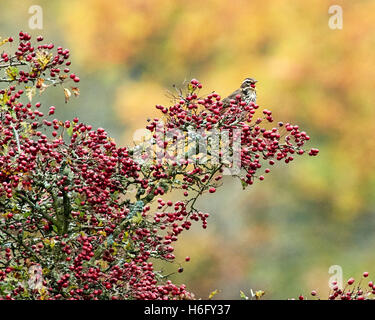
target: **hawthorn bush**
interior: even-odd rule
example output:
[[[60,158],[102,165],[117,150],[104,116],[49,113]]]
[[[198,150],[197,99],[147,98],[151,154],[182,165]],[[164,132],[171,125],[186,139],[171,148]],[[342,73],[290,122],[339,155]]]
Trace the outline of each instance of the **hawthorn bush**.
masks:
[[[172,96],[173,106],[157,106],[162,118],[150,120],[146,128],[150,133],[149,139],[133,147],[119,147],[103,128],[94,129],[76,119],[64,121],[52,118],[56,107],[50,106],[46,114],[40,111],[41,103],[32,101],[50,86],[61,86],[67,102],[71,95],[80,95],[76,85],[81,79],[70,71],[69,50],[43,43],[43,37],[37,37],[37,46],[32,44],[30,35],[20,32],[18,45],[12,44],[13,38],[7,38],[0,43],[4,47],[17,47],[14,53],[3,51],[0,58],[0,194],[0,298],[5,299],[193,299],[194,295],[187,291],[185,285],[175,285],[160,271],[154,270],[153,261],[160,260],[174,262],[173,245],[184,230],[189,230],[193,222],[200,222],[206,229],[208,214],[196,209],[196,201],[202,194],[215,192],[226,170],[241,181],[244,188],[262,179],[276,161],[292,162],[295,156],[306,152],[303,147],[309,136],[296,125],[279,123],[273,127],[272,111],[264,110],[257,115],[258,104],[246,105],[239,96],[223,111],[220,95],[213,93],[200,98],[201,83],[194,79]],[[208,145],[204,151],[189,147],[204,138],[213,143],[219,132],[224,132],[228,143],[219,140],[216,146]],[[185,137],[191,138],[182,153],[176,156],[176,141],[186,141]],[[234,163],[220,160],[236,155],[240,162],[240,171],[233,170]],[[180,201],[173,201],[165,197],[173,190],[180,193]],[[318,149],[309,149],[308,154],[312,156],[318,154]],[[235,145],[235,140],[240,142],[239,150]]]
[[[347,281],[344,287],[342,288],[339,287],[337,281],[331,282],[331,289],[328,296],[328,300],[374,300],[375,290],[375,285],[373,281],[368,281],[367,285],[363,285],[363,281],[369,277],[369,272],[363,272],[362,277],[358,283],[356,283],[355,279],[351,277]],[[321,298],[316,290],[314,290],[309,294],[316,299],[320,300]],[[307,299],[301,294],[298,299],[301,300]]]

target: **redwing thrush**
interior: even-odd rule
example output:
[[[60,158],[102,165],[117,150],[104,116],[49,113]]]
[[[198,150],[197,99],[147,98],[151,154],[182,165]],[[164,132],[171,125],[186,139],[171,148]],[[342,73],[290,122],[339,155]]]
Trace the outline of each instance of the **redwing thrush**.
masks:
[[[247,103],[245,104],[250,104],[251,102],[256,103],[256,92],[255,83],[258,81],[252,78],[246,78],[242,83],[239,89],[236,90],[227,97],[222,100],[223,104],[223,106],[222,113],[226,111],[224,110],[230,106],[230,101],[232,100],[236,100],[236,95],[241,95],[241,100],[245,102]]]

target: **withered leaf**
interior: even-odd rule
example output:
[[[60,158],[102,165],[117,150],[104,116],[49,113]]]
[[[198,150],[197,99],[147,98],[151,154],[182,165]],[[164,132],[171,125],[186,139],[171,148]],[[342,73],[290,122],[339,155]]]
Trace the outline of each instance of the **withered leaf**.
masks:
[[[42,94],[48,86],[45,84],[44,83],[45,80],[42,78],[38,78],[36,84],[36,88],[40,89],[39,90],[39,93]]]
[[[26,88],[26,95],[30,102],[31,102],[36,93],[36,88],[34,87],[30,87]]]
[[[65,88],[64,87],[65,102],[66,103],[68,102],[71,96],[71,93],[69,89]]]
[[[71,87],[71,89],[73,93],[76,97],[80,95],[80,89],[77,87]]]

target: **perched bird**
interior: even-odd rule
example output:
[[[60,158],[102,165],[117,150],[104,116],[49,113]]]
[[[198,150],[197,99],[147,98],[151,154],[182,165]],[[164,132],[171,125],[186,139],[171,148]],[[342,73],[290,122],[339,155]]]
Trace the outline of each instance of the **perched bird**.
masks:
[[[230,101],[232,100],[236,100],[236,95],[241,95],[242,102],[243,101],[247,103],[245,104],[250,104],[251,102],[256,103],[256,90],[255,85],[258,81],[252,78],[246,78],[242,83],[239,89],[236,90],[227,97],[222,100],[223,104],[222,113],[224,113],[227,108],[230,107]]]

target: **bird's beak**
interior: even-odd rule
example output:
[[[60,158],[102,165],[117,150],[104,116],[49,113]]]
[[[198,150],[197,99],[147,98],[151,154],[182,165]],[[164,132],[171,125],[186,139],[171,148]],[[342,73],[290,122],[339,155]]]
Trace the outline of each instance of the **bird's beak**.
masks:
[[[251,85],[252,89],[253,88],[257,87],[254,85],[259,81],[254,79],[253,78],[253,83]]]

